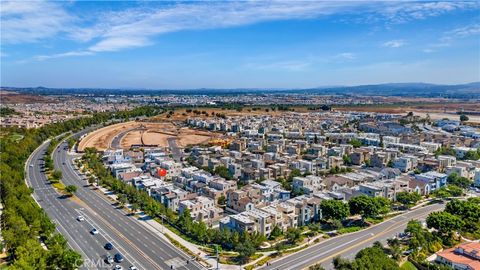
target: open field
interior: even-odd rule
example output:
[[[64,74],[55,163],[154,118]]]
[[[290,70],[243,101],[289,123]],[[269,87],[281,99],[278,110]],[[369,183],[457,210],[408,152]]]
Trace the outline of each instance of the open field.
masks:
[[[207,119],[217,114],[223,114],[226,116],[258,115],[278,115],[285,112],[281,111],[272,111],[271,106],[248,106],[242,108],[241,111],[234,109],[217,108],[211,107],[187,108],[176,108],[173,115],[168,118],[166,113],[153,117],[152,120],[159,121],[183,121],[191,117]],[[295,111],[307,111],[306,107],[302,109],[302,107],[297,107]],[[199,112],[198,114],[194,113],[195,109]],[[187,112],[188,109],[191,112]]]
[[[463,110],[480,112],[480,107],[474,102],[448,102],[443,100],[420,98],[415,102],[401,102],[397,104],[348,105],[342,106],[332,105],[332,109],[336,111],[349,111],[405,114],[411,111],[420,114],[424,114],[429,113],[432,119],[439,119],[447,117],[451,119],[458,118],[457,111]],[[228,116],[257,115],[280,115],[286,111],[272,110],[272,106],[244,106],[241,110],[209,107],[187,108],[176,108],[173,115],[167,118],[167,113],[153,117],[152,120],[157,121],[183,121],[191,117],[202,118],[206,119],[218,114]],[[296,112],[314,112],[308,108],[315,105],[299,105],[293,106],[287,106]],[[471,121],[477,121],[478,116],[471,116]]]
[[[460,116],[456,113],[461,110],[475,112],[480,112],[480,108],[477,103],[466,103],[433,103],[419,104],[411,105],[413,104],[397,105],[373,105],[351,106],[334,107],[334,110],[341,111],[375,112],[380,113],[405,114],[411,112],[424,118],[428,114],[432,120],[437,120],[445,118],[454,119],[458,120]],[[469,115],[470,122],[480,123],[480,115]]]
[[[2,100],[2,103],[7,104],[13,104],[26,103],[30,104],[31,103],[44,103],[51,102],[51,100],[43,96],[20,93],[9,91],[0,90],[0,100]]]
[[[78,151],[83,151],[88,147],[94,147],[101,151],[113,147],[114,140],[118,140],[120,148],[128,149],[133,145],[156,145],[162,147],[168,147],[168,139],[172,138],[176,138],[179,146],[184,147],[190,144],[199,144],[206,143],[211,139],[220,137],[220,134],[211,132],[195,130],[188,128],[181,128],[177,127],[171,122],[141,122],[132,121],[104,127],[89,134],[79,142]]]

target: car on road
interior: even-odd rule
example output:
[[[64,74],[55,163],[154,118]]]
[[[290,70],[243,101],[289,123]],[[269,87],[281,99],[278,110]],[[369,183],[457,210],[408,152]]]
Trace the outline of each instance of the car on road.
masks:
[[[80,221],[85,221],[85,218],[82,216],[78,216],[77,219],[77,221],[82,222]]]
[[[89,232],[93,235],[95,235],[99,234],[99,232],[96,228],[94,228]]]
[[[129,270],[138,270],[135,266],[131,265],[129,268]]]
[[[123,261],[124,260],[123,256],[119,253],[116,253],[114,256],[115,261],[119,263]]]
[[[115,263],[114,262],[114,260],[111,255],[107,255],[105,261],[109,264]]]
[[[114,268],[114,270],[123,270],[123,267],[119,265],[116,265]]]
[[[34,165],[32,164],[30,164],[30,167],[34,167]]]
[[[106,243],[104,247],[104,248],[108,250],[112,250],[113,248],[113,244],[111,243]]]

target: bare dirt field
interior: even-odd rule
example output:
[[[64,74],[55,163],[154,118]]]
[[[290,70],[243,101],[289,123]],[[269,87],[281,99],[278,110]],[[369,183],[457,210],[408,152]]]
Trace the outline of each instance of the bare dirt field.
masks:
[[[149,130],[145,132],[144,132],[142,136],[143,142],[146,145],[157,145],[163,147],[167,147],[168,145],[168,139],[171,138],[175,138],[176,136],[161,132],[157,130]],[[123,145],[121,146],[125,148],[129,146],[127,145]]]
[[[123,148],[128,148],[125,146],[138,145],[142,144],[142,133],[143,135],[144,131],[137,130],[134,130],[125,134],[123,138],[121,139],[120,144],[122,147]]]
[[[44,96],[35,95],[19,93],[11,91],[8,91],[0,90],[0,100],[5,104],[10,104],[29,103],[27,104],[34,103],[45,103],[52,102],[52,99],[45,98]]]
[[[198,144],[205,143],[214,138],[220,137],[220,134],[211,132],[195,130],[188,128],[179,128],[170,122],[140,122],[132,121],[113,125],[99,129],[89,134],[79,142],[78,150],[81,151],[88,147],[94,147],[101,151],[112,147],[112,143],[117,136],[123,136],[118,138],[120,147],[128,149],[133,145],[157,145],[161,147],[168,147],[168,138],[176,138],[179,146],[186,146],[190,144]]]
[[[334,109],[338,111],[350,111],[373,112],[383,113],[404,114],[411,112],[422,117],[426,117],[428,114],[432,120],[436,120],[446,118],[458,120],[459,116],[458,111],[463,111],[480,112],[480,106],[477,104],[472,102],[468,103],[443,103],[407,105],[398,105],[368,106],[353,106],[335,107]],[[470,122],[480,123],[480,115],[468,115]]]

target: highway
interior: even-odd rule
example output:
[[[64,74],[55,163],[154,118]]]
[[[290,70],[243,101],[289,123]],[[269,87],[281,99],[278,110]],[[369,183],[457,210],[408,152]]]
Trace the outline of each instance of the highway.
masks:
[[[410,211],[392,218],[384,222],[371,227],[364,230],[349,234],[338,236],[321,242],[303,250],[271,262],[271,264],[260,269],[268,270],[274,269],[289,270],[303,269],[313,264],[320,263],[327,269],[333,269],[332,259],[336,256],[341,256],[345,258],[353,259],[358,251],[364,248],[371,246],[375,241],[379,241],[385,243],[387,239],[392,237],[405,230],[407,222],[413,219],[425,219],[428,214],[435,211],[439,211],[444,208],[444,204],[433,204]]]
[[[127,258],[121,263],[116,263],[112,265],[107,264],[104,260],[105,256],[108,252],[104,249],[104,245],[111,240],[103,231],[98,228],[101,234],[95,235],[89,233],[95,226],[89,218],[85,216],[85,221],[79,221],[75,218],[80,215],[81,207],[73,201],[58,194],[48,181],[43,171],[44,163],[43,158],[49,143],[46,143],[36,149],[27,162],[27,166],[26,177],[28,185],[34,189],[33,196],[55,224],[57,229],[66,239],[69,243],[70,247],[80,252],[84,261],[82,269],[87,269],[112,268],[113,265],[120,264],[125,268],[132,264]]]
[[[99,228],[112,239],[116,248],[139,269],[172,269],[203,269],[197,262],[188,261],[188,256],[163,239],[154,232],[144,226],[137,220],[121,209],[117,209],[114,203],[108,200],[105,195],[100,194],[87,184],[78,173],[73,166],[73,158],[76,156],[71,156],[66,149],[67,143],[61,143],[53,155],[56,168],[62,171],[63,175],[63,181],[65,185],[76,185],[78,189],[75,195],[76,199],[83,209],[81,214],[87,217]]]

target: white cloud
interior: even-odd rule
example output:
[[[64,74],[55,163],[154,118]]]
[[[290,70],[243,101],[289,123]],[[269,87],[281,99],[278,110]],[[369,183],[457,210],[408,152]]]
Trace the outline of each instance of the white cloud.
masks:
[[[351,60],[356,59],[356,55],[354,53],[348,52],[343,52],[345,53],[341,53],[335,56],[335,58],[340,59]]]
[[[405,41],[403,40],[391,40],[389,41],[385,42],[381,45],[384,47],[395,48],[403,47],[402,46],[406,45]]]
[[[40,1],[29,2],[11,1],[2,1],[0,6],[1,22],[1,40],[3,44],[7,43],[12,44],[34,42],[46,38],[52,37],[63,31],[67,30],[73,21],[74,17],[56,3]]]
[[[467,25],[462,27],[456,28],[446,32],[444,36],[444,40],[445,39],[464,38],[467,37],[480,34],[480,23],[472,23],[474,24]]]
[[[62,53],[50,55],[39,55],[34,57],[34,60],[41,61],[47,60],[50,59],[67,57],[72,56],[81,56],[92,55],[95,53],[88,51],[74,51],[70,52]]]
[[[460,9],[477,8],[479,7],[479,3],[472,1],[466,1],[464,2],[460,1],[430,2],[409,2],[386,3],[386,5],[382,5],[379,3],[380,8],[378,10],[379,14],[390,23],[403,23],[414,20],[421,20],[430,17],[440,16],[440,15]]]
[[[441,38],[439,38],[438,42],[428,45],[430,46],[422,51],[426,52],[434,52],[436,48],[450,47],[457,39],[467,38],[471,36],[480,35],[480,23],[473,23],[468,25],[467,25],[449,30],[444,33]]]
[[[227,1],[225,2],[186,2],[163,4],[152,2],[140,6],[119,11],[101,11],[89,15],[89,19],[85,19],[79,14],[75,16],[68,12],[64,5],[54,2],[2,2],[2,42],[12,43],[31,42],[52,37],[57,37],[60,33],[65,37],[85,44],[83,51],[92,53],[117,51],[125,49],[147,46],[155,43],[154,38],[160,35],[173,32],[233,27],[275,20],[298,19],[305,20],[335,14],[347,14],[361,15],[369,20],[384,21],[388,23],[401,23],[440,15],[453,10],[478,7],[479,3],[471,2],[396,2],[330,1],[247,1],[243,2]],[[405,43],[397,42],[385,46],[395,48],[402,47]],[[80,55],[76,52],[57,54],[58,55]]]

